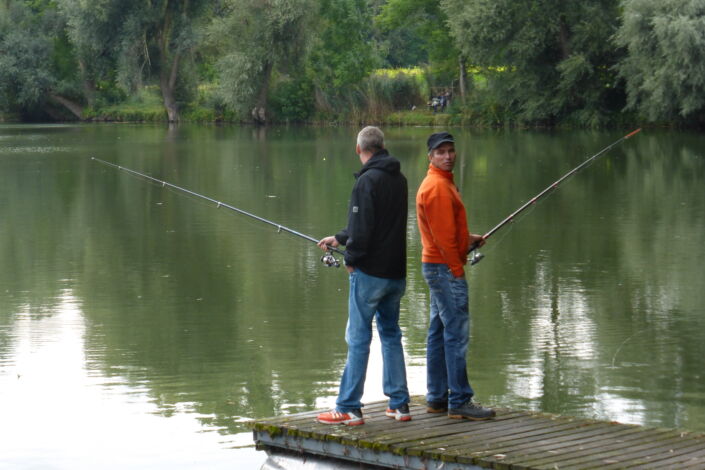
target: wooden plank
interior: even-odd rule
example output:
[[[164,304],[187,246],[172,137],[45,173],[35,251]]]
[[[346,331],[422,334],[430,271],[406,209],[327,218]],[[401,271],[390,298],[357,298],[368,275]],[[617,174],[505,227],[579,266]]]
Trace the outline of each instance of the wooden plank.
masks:
[[[508,451],[498,451],[488,454],[481,449],[475,450],[469,447],[465,449],[459,447],[456,449],[452,449],[451,452],[446,451],[445,453],[448,457],[453,456],[453,460],[459,462],[477,464],[481,463],[498,468],[505,468],[510,461],[514,465],[521,465],[526,458],[518,451],[514,452]],[[523,451],[538,458],[544,458],[553,455],[549,449],[539,448],[539,449],[528,447],[524,442]],[[556,436],[556,432],[549,435]],[[433,455],[433,452],[429,452],[428,455]],[[601,438],[600,442],[605,442]]]
[[[499,408],[495,419],[485,421],[453,420],[442,414],[426,413],[423,398],[416,397],[410,404],[412,421],[400,422],[385,416],[387,401],[372,403],[364,408],[365,426],[326,425],[316,422],[317,411],[260,420],[247,424],[255,430],[255,437],[267,445],[281,446],[298,451],[325,452],[333,447],[342,459],[359,454],[367,463],[376,462],[397,466],[410,461],[420,468],[443,468],[445,462],[453,462],[463,468],[492,468],[500,470],[587,469],[614,470],[624,468],[662,469],[669,468],[705,468],[705,436],[680,432],[607,422]]]
[[[633,464],[641,468],[663,468],[667,466],[677,464],[678,469],[685,467],[685,462],[690,460],[692,465],[696,463],[700,460],[700,463],[705,462],[705,448],[705,441],[701,441],[688,439],[689,444],[686,443],[681,447],[662,449],[661,452],[646,455],[632,459]],[[611,470],[625,468],[624,462],[618,458],[614,458],[618,462],[601,467],[607,470]],[[705,468],[704,464],[702,468]]]
[[[515,468],[519,470],[526,470],[540,468],[547,466],[551,468],[557,465],[562,468],[569,463],[565,461],[571,458],[573,459],[598,458],[604,455],[611,450],[617,449],[617,452],[622,452],[626,449],[639,445],[645,441],[649,442],[654,439],[659,439],[663,438],[662,433],[654,430],[645,430],[641,429],[636,433],[629,434],[618,441],[598,441],[587,446],[583,446],[578,443],[577,447],[560,449],[561,451],[547,456],[535,455],[528,455],[519,463],[515,464]]]
[[[460,422],[456,424],[446,424],[442,426],[433,428],[427,432],[387,439],[383,442],[389,445],[390,451],[396,454],[423,455],[423,447],[435,448],[445,445],[452,440],[457,439],[457,436],[463,431],[467,432],[468,428],[473,423],[465,422]],[[479,427],[481,422],[472,422],[478,425],[478,432],[491,428],[485,427]],[[506,419],[511,419],[511,416],[505,416]],[[487,427],[487,421],[483,423]],[[520,418],[516,415],[515,418]]]
[[[441,438],[445,436],[451,435],[457,432],[456,426],[466,427],[469,425],[479,425],[486,422],[473,422],[452,420],[444,416],[434,416],[431,420],[420,424],[416,428],[409,425],[415,421],[401,423],[388,419],[393,424],[374,428],[368,428],[367,425],[356,427],[350,430],[346,429],[339,432],[345,435],[345,440],[375,439],[376,448],[385,449],[391,444],[397,442],[422,439],[426,436],[437,436]],[[454,422],[449,424],[449,420]]]
[[[459,421],[456,423],[447,424],[437,432],[420,437],[416,435],[416,439],[403,443],[399,442],[396,446],[399,452],[403,450],[411,455],[420,455],[426,451],[451,445],[453,441],[468,439],[468,436],[473,436],[487,434],[493,431],[498,432],[508,428],[513,429],[521,425],[530,417],[520,414],[515,415],[506,415],[491,421]]]
[[[639,439],[629,442],[630,445],[626,446],[622,443],[610,446],[597,452],[592,449],[588,449],[565,455],[554,456],[547,459],[529,461],[523,464],[528,468],[535,469],[552,468],[556,465],[562,469],[573,468],[602,468],[611,463],[610,459],[619,456],[634,456],[644,450],[653,449],[656,443],[665,444],[673,444],[682,439],[677,432],[667,431],[662,431],[656,434],[642,435]]]
[[[702,470],[705,466],[705,449],[701,449],[688,455],[689,458],[686,460],[679,460],[678,463],[679,468],[688,469],[696,468]],[[669,466],[673,462],[668,462]],[[660,467],[654,467],[649,468],[662,468]]]
[[[490,442],[486,445],[467,454],[459,450],[453,452],[458,454],[457,460],[461,462],[472,462],[480,459],[490,462],[501,462],[503,466],[509,463],[520,463],[528,458],[538,455],[553,455],[563,448],[576,448],[584,442],[593,443],[594,446],[604,445],[605,441],[622,436],[628,432],[625,430],[610,432],[608,438],[605,431],[612,431],[608,428],[596,426],[588,428],[576,428],[567,433],[560,430],[556,432],[548,432],[540,434],[521,435],[514,438],[510,437],[495,443]]]
[[[603,448],[607,444],[615,442],[628,442],[642,437],[638,434],[644,431],[638,428],[624,428],[605,422],[603,427],[597,425],[570,433],[561,433],[543,436],[541,440],[531,439],[521,439],[519,445],[504,447],[500,443],[496,447],[472,454],[478,457],[487,457],[500,456],[490,460],[498,462],[497,467],[502,468],[513,465],[521,466],[522,462],[537,458],[537,455],[555,455],[559,453],[570,454],[581,450]]]
[[[554,432],[555,428],[560,421],[541,419],[537,419],[536,416],[529,416],[526,421],[522,421],[515,425],[514,422],[507,423],[507,426],[498,426],[481,430],[481,434],[477,435],[467,433],[458,435],[457,440],[462,444],[456,444],[451,441],[445,443],[444,447],[447,448],[461,446],[469,440],[475,442],[478,446],[485,442],[492,442],[508,436],[515,439],[525,433],[536,432],[540,434]],[[563,420],[562,424],[569,424],[573,427],[579,424],[576,422],[569,422],[569,420]],[[431,442],[428,448],[431,448],[434,442]]]
[[[494,429],[500,425],[496,423],[504,423],[509,422],[513,425],[529,415],[518,411],[517,413],[508,413],[500,416],[490,421],[474,421],[458,420],[445,417],[433,423],[433,426],[425,426],[420,432],[406,435],[404,441],[408,440],[441,438],[446,435],[453,434],[466,430],[471,430],[476,428],[483,429]],[[390,438],[387,442],[392,442],[395,438]]]

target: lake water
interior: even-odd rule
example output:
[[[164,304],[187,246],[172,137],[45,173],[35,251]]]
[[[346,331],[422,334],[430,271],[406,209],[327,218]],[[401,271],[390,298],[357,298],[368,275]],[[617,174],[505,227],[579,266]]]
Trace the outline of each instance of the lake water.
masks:
[[[320,239],[343,228],[353,172],[359,169],[352,128],[249,128],[206,126],[98,125],[0,125],[0,469],[259,469],[267,455],[252,448],[252,436],[244,424],[246,420],[333,406],[346,354],[347,278],[345,270],[323,267],[315,244],[248,218],[94,162],[94,156],[188,188]],[[696,133],[643,130],[564,183],[561,188],[487,242],[484,261],[469,269],[472,324],[469,371],[477,400],[485,404],[705,432],[705,139]],[[475,131],[451,129],[457,139],[456,179],[468,209],[471,232],[485,233],[530,197],[628,131]],[[387,128],[387,148],[400,159],[409,182],[408,281],[401,319],[411,394],[425,394],[425,337],[429,295],[420,271],[420,247],[412,201],[426,170],[425,141],[430,128]],[[382,400],[380,348],[373,345],[365,401]]]

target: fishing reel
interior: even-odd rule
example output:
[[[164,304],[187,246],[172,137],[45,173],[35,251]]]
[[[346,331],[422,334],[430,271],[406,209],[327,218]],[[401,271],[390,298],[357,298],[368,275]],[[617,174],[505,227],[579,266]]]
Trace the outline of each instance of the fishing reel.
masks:
[[[476,264],[480,262],[485,256],[485,255],[475,250],[472,255],[470,259],[470,264],[471,266]]]
[[[321,262],[327,267],[334,267],[338,268],[340,267],[340,263],[338,259],[334,257],[332,253],[330,252],[326,252],[321,258]]]

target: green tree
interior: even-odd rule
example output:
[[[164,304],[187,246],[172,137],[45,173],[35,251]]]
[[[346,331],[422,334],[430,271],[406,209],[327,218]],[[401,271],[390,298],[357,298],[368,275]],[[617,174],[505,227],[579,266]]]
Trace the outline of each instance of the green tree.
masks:
[[[612,67],[620,57],[621,51],[615,49],[610,40],[618,28],[619,4],[610,0],[587,0],[583,2],[564,2],[560,0],[495,0],[441,0],[441,6],[448,16],[448,24],[458,47],[472,64],[483,67],[488,77],[488,87],[474,97],[476,102],[481,102],[485,114],[500,108],[504,113],[503,119],[515,119],[521,122],[551,124],[561,121],[571,121],[578,124],[596,126],[604,122],[607,117],[621,109],[624,103],[623,94]]]
[[[121,43],[123,39],[123,28],[128,17],[123,2],[112,1],[108,0],[92,2],[90,6],[81,0],[62,0],[58,5],[59,10],[66,22],[66,33],[74,49],[82,83],[84,99],[89,106],[94,106],[99,89],[114,89],[117,85],[115,80]]]
[[[224,0],[222,17],[214,19],[209,29],[210,42],[221,54],[217,64],[219,79],[219,94],[225,104],[243,115],[249,113],[256,122],[265,122],[272,80],[276,74],[296,74],[305,58],[310,34],[310,13],[315,7],[314,0]]]
[[[465,59],[460,53],[448,29],[448,18],[445,11],[441,8],[441,0],[388,0],[382,7],[376,18],[376,24],[392,38],[399,36],[412,41],[412,45],[404,45],[404,49],[418,47],[425,51],[428,62],[438,81],[446,83],[453,80],[453,77],[458,76],[461,95],[465,93],[466,78],[465,71]]]
[[[331,108],[330,100],[341,93],[349,92],[352,87],[361,83],[379,63],[378,50],[372,35],[372,12],[366,0],[321,0],[317,16],[318,26],[308,65],[311,78],[316,88],[318,107]]]
[[[194,56],[201,40],[203,27],[210,14],[214,0],[103,0],[89,3],[81,0],[63,0],[62,13],[66,16],[71,40],[77,50],[86,89],[90,90],[95,80],[101,78],[113,79],[128,92],[134,92],[142,86],[145,80],[154,80],[159,86],[169,122],[179,121],[179,106],[191,97],[197,84],[193,81]]]
[[[701,124],[705,122],[705,4],[700,0],[623,0],[622,4],[624,11],[623,22],[616,36],[617,45],[626,48],[628,53],[618,65],[619,72],[626,82],[628,98],[628,109],[638,110],[652,120],[681,118],[695,120]]]
[[[179,106],[177,101],[180,96],[187,96],[196,87],[196,83],[187,81],[187,77],[193,77],[193,55],[200,42],[202,29],[205,25],[211,5],[211,0],[153,0],[151,21],[147,26],[147,36],[153,39],[157,51],[159,84],[169,121],[174,122],[179,120],[178,110]],[[141,14],[139,7],[135,14]]]
[[[9,0],[0,7],[0,55],[0,108],[19,112],[27,116],[42,118],[47,114],[55,118],[64,119],[68,117],[65,110],[80,118],[82,108],[75,100],[81,97],[75,90],[75,78],[72,53],[63,34],[63,24],[51,2],[45,1],[26,2]]]

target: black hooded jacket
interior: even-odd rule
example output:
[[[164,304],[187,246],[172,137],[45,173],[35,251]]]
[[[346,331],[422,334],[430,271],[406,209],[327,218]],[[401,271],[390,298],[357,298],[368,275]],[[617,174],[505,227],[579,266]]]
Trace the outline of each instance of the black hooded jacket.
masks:
[[[408,195],[407,180],[400,170],[400,162],[389,154],[385,148],[376,152],[355,175],[356,181],[353,187],[348,213],[348,222],[347,227],[335,235],[338,242],[346,246],[345,255],[345,263],[369,275],[392,279],[401,279],[406,277],[406,259],[407,203]]]

